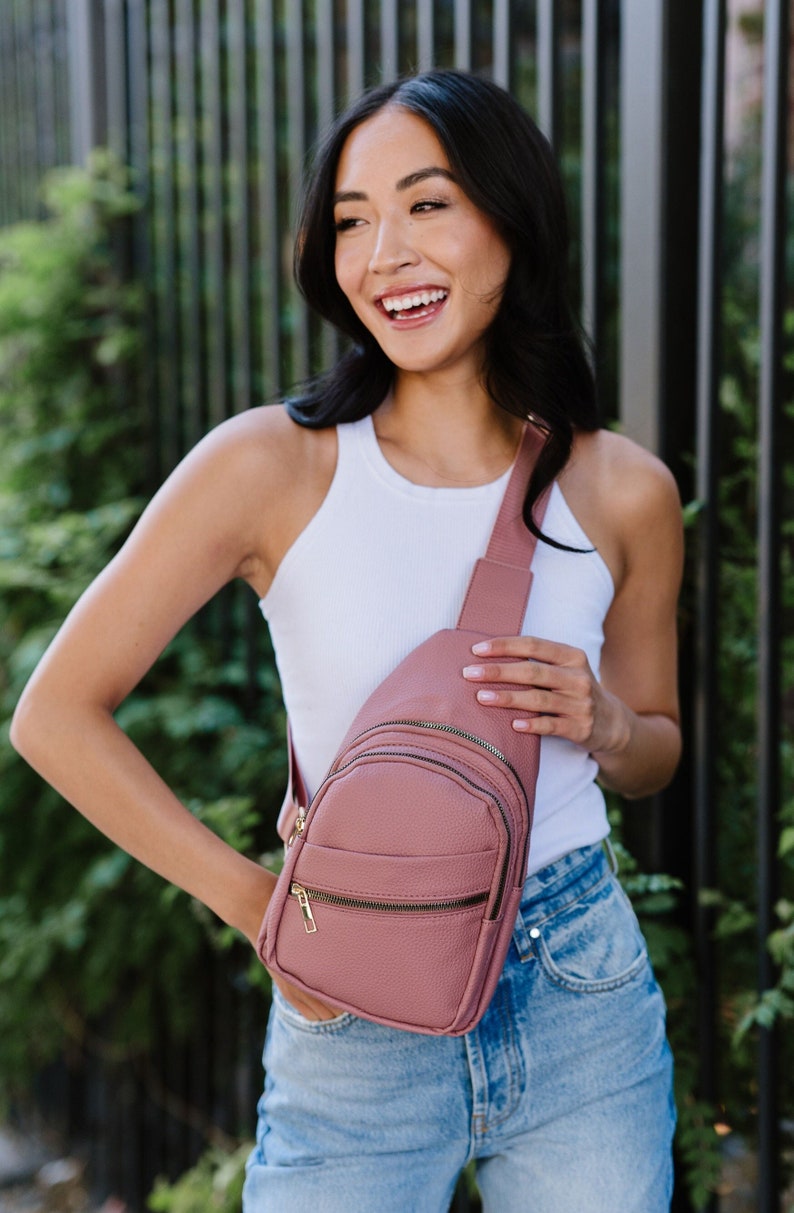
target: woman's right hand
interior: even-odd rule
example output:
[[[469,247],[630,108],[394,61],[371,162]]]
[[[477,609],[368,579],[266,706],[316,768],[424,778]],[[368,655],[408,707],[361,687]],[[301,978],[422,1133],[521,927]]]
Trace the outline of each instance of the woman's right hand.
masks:
[[[340,1016],[340,1010],[330,1006],[280,977],[271,974],[272,981],[286,1001],[302,1016],[306,1019],[313,1022],[326,1021]]]
[[[340,1010],[333,1007],[289,982],[281,976],[269,971],[272,981],[283,997],[301,1016],[310,1021],[322,1021],[335,1018],[340,1014]],[[253,932],[245,931],[250,941],[259,955],[258,939],[260,930],[259,923]],[[274,882],[276,878],[269,874]],[[272,893],[272,889],[268,897],[268,902]]]

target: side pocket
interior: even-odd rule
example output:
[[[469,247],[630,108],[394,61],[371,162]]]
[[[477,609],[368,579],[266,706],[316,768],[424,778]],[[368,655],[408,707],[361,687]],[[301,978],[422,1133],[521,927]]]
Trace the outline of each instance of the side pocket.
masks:
[[[283,997],[277,986],[273,982],[272,989],[272,1000],[276,1014],[283,1020],[299,1030],[318,1035],[334,1033],[356,1021],[356,1017],[350,1012],[343,1012],[339,1015],[327,1020],[310,1020],[305,1017]]]
[[[526,923],[533,950],[548,978],[556,984],[578,993],[597,993],[613,990],[628,982],[645,969],[648,961],[647,948],[634,912],[616,878],[611,874],[580,898],[544,920]]]

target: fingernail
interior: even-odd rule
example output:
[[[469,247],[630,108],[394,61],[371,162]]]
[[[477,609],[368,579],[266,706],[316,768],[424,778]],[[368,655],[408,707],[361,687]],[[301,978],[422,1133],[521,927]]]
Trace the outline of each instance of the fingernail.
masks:
[[[482,676],[484,667],[475,665],[473,666],[465,667],[463,670],[464,677],[474,678]]]
[[[482,641],[472,646],[472,652],[482,655],[488,653],[491,648],[490,642],[486,641]]]
[[[529,726],[528,721],[524,718],[514,719],[512,724],[513,729],[517,731],[529,731]]]
[[[496,701],[498,697],[497,693],[489,690],[480,690],[477,694],[477,698],[480,702],[487,703]]]

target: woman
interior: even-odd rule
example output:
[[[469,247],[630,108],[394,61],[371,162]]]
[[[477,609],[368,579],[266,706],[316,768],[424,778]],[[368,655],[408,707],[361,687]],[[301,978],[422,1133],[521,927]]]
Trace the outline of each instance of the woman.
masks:
[[[358,1020],[276,978],[257,1146],[250,1160],[243,1204],[248,1213],[311,1207],[320,1211],[444,1213],[463,1165],[475,1157],[485,1209],[542,1213],[653,1213],[670,1205],[673,1112],[662,1003],[635,920],[603,853],[608,826],[599,782],[627,796],[644,796],[666,786],[681,747],[675,677],[675,607],[681,569],[681,511],[672,478],[657,460],[625,439],[597,428],[592,378],[565,297],[568,241],[562,189],[546,142],[522,110],[498,87],[465,74],[436,71],[371,92],[338,121],[319,155],[298,232],[297,277],[312,306],[353,338],[353,347],[331,374],[286,407],[256,408],[217,427],[184,461],[153,500],[124,549],[81,599],[30,682],[14,720],[13,741],[30,762],[109,837],[255,941],[275,877],[219,841],[184,809],[113,721],[112,713],[187,619],[228,580],[242,576],[256,592],[271,627],[300,767],[312,793],[360,704],[405,653],[438,628],[454,624],[472,563],[483,551],[526,420],[546,437],[529,485],[526,514],[545,485],[555,482],[533,562],[533,589],[522,635],[494,639],[460,674],[489,709],[538,713],[513,727],[543,737],[530,866],[513,942],[497,992],[481,1024],[464,1038],[420,1036]],[[478,682],[507,681],[503,692],[478,692]]]

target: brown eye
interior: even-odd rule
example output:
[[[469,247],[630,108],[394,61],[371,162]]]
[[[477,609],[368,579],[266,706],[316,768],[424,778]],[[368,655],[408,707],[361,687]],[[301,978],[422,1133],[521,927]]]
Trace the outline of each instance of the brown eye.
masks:
[[[426,199],[413,204],[411,208],[411,213],[426,213],[435,210],[444,209],[448,205],[445,201],[438,199]]]

